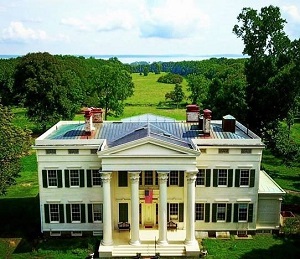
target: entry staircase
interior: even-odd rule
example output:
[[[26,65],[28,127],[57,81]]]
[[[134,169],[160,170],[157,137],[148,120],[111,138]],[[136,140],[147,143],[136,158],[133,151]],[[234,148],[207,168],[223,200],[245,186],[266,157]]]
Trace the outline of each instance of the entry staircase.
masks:
[[[135,246],[129,245],[121,245],[115,246],[113,247],[112,256],[115,257],[132,257],[137,255],[137,253],[140,253],[142,257],[147,256],[145,257],[153,256],[157,253],[159,253],[161,257],[162,256],[175,257],[179,257],[186,256],[186,249],[184,244],[181,245],[177,244],[171,245],[173,244],[169,244],[165,246],[160,246],[158,245],[157,244],[155,248],[155,244],[151,243],[152,244],[143,244]]]

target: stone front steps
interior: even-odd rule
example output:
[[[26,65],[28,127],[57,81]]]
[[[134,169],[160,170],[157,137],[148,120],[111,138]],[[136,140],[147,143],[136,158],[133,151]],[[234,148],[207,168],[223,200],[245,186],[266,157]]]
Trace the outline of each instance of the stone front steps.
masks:
[[[186,252],[185,245],[173,245],[161,246],[157,245],[155,249],[155,244],[143,244],[135,246],[125,245],[120,245],[113,247],[112,256],[115,257],[132,257],[137,255],[137,253],[141,253],[141,257],[148,256],[154,256],[156,252],[157,253],[159,253],[161,257],[162,256],[174,256],[178,257],[185,256]]]

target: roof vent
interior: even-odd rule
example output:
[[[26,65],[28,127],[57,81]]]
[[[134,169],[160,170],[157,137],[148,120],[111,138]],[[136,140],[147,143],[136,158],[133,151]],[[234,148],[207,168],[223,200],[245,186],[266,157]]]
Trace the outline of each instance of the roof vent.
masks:
[[[225,132],[230,132],[235,133],[235,129],[236,119],[231,115],[225,115],[227,116],[223,116],[222,123],[222,130]]]

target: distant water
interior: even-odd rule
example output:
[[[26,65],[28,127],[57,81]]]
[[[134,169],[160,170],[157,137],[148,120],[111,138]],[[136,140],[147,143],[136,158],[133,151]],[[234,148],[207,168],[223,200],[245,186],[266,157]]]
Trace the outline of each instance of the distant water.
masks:
[[[203,60],[213,58],[223,58],[221,57],[228,58],[243,58],[247,57],[240,54],[215,54],[213,55],[73,55],[76,56],[82,56],[86,58],[92,57],[98,59],[104,59],[106,60],[113,57],[117,57],[122,63],[126,63],[129,64],[135,62],[145,62],[149,63],[158,62],[169,62],[188,61],[192,61]],[[4,59],[15,58],[22,56],[20,55],[0,55],[0,59]]]

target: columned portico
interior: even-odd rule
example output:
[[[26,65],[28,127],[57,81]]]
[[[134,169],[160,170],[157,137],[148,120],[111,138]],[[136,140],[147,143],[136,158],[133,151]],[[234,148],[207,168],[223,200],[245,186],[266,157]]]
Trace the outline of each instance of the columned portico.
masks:
[[[159,235],[158,244],[161,245],[166,245],[168,244],[167,237],[167,184],[168,176],[169,172],[164,171],[160,172],[158,170],[159,190]]]
[[[186,172],[187,184],[187,207],[188,215],[186,218],[186,235],[185,244],[188,245],[193,245],[197,242],[195,238],[195,224],[194,226],[195,218],[195,182],[197,177],[197,173],[198,171],[194,170],[196,171],[188,171]]]
[[[139,231],[139,176],[140,172],[129,172],[130,179],[131,185],[131,238],[129,243],[132,245],[138,245],[140,244]]]
[[[111,172],[100,172],[101,174],[101,178],[103,185],[103,239],[100,243],[105,246],[109,246],[113,244],[112,233],[112,224],[111,195],[111,185],[110,187],[111,179]]]

